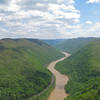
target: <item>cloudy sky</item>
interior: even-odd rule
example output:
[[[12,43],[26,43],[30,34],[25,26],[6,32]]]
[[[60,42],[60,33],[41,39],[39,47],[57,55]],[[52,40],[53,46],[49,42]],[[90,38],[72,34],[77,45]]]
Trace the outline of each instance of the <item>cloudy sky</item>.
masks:
[[[47,39],[61,38],[65,38],[84,37],[100,37],[100,0],[0,0],[0,38],[39,38],[44,39],[49,38]]]

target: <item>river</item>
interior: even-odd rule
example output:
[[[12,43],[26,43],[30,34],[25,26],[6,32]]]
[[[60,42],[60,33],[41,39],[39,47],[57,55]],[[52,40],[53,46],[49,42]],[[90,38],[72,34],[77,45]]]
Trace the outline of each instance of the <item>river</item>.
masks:
[[[56,84],[54,89],[50,95],[48,99],[49,100],[65,100],[63,99],[69,95],[65,92],[64,87],[68,82],[68,80],[69,80],[67,76],[62,74],[58,71],[55,69],[55,65],[59,62],[64,60],[65,59],[70,56],[70,54],[63,52],[65,56],[62,58],[55,61],[54,61],[48,65],[48,68],[52,73],[55,77],[56,79]]]

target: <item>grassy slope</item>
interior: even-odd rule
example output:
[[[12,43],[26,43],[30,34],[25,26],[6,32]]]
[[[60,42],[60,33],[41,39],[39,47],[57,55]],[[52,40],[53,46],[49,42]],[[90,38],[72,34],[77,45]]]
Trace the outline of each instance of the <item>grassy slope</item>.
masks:
[[[76,53],[72,55],[72,56],[65,60],[57,64],[56,69],[69,76],[70,81],[69,81],[68,85],[65,86],[66,91],[70,94],[70,95],[67,100],[100,100],[100,40],[94,42],[92,42],[88,44],[88,45],[81,49]]]
[[[75,39],[69,39],[56,44],[55,47],[59,49],[60,50],[61,50],[71,53],[71,54],[76,52],[81,48],[86,45],[86,44],[96,38],[77,38]]]
[[[46,44],[38,40],[34,40],[30,39],[31,40],[19,39],[14,40],[8,39],[3,39],[5,40],[0,40],[0,100],[24,100],[32,96],[33,95],[37,94],[40,92],[50,84],[51,80],[51,73],[46,69],[47,68],[42,66],[44,66],[53,60],[57,59],[63,56],[63,55],[53,48]]]

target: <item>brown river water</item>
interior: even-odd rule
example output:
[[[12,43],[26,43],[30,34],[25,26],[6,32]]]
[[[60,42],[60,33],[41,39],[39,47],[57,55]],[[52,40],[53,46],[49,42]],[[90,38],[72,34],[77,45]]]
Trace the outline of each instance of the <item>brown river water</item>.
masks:
[[[55,69],[55,65],[59,62],[64,60],[65,59],[70,56],[70,54],[63,52],[65,55],[66,56],[62,58],[52,62],[48,65],[48,69],[52,72],[56,79],[56,84],[54,89],[50,95],[48,99],[49,100],[65,100],[63,99],[69,95],[65,92],[64,87],[68,82],[68,80],[69,80],[67,76],[62,74]]]

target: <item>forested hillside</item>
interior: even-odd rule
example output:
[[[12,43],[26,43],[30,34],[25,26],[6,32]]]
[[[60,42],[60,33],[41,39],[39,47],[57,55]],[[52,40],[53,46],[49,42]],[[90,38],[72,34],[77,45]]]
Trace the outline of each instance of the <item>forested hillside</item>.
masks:
[[[94,41],[90,43],[84,47],[67,59],[57,64],[56,69],[60,71],[60,72],[69,76],[69,81],[67,85],[65,87],[67,93],[69,93],[69,97],[65,100],[100,100],[100,40],[96,40],[98,41]]]
[[[55,45],[54,46],[60,50],[65,51],[71,53],[71,54],[76,52],[81,48],[88,44],[88,42],[92,41],[93,40],[97,38],[74,38],[72,39],[68,39],[58,43]]]
[[[42,91],[50,84],[51,80],[51,73],[47,70],[46,65],[53,60],[57,59],[63,56],[62,54],[53,48],[39,40],[33,39],[14,39],[16,40],[10,39],[2,39],[4,40],[0,40],[0,100],[26,100],[30,97],[39,93]]]

